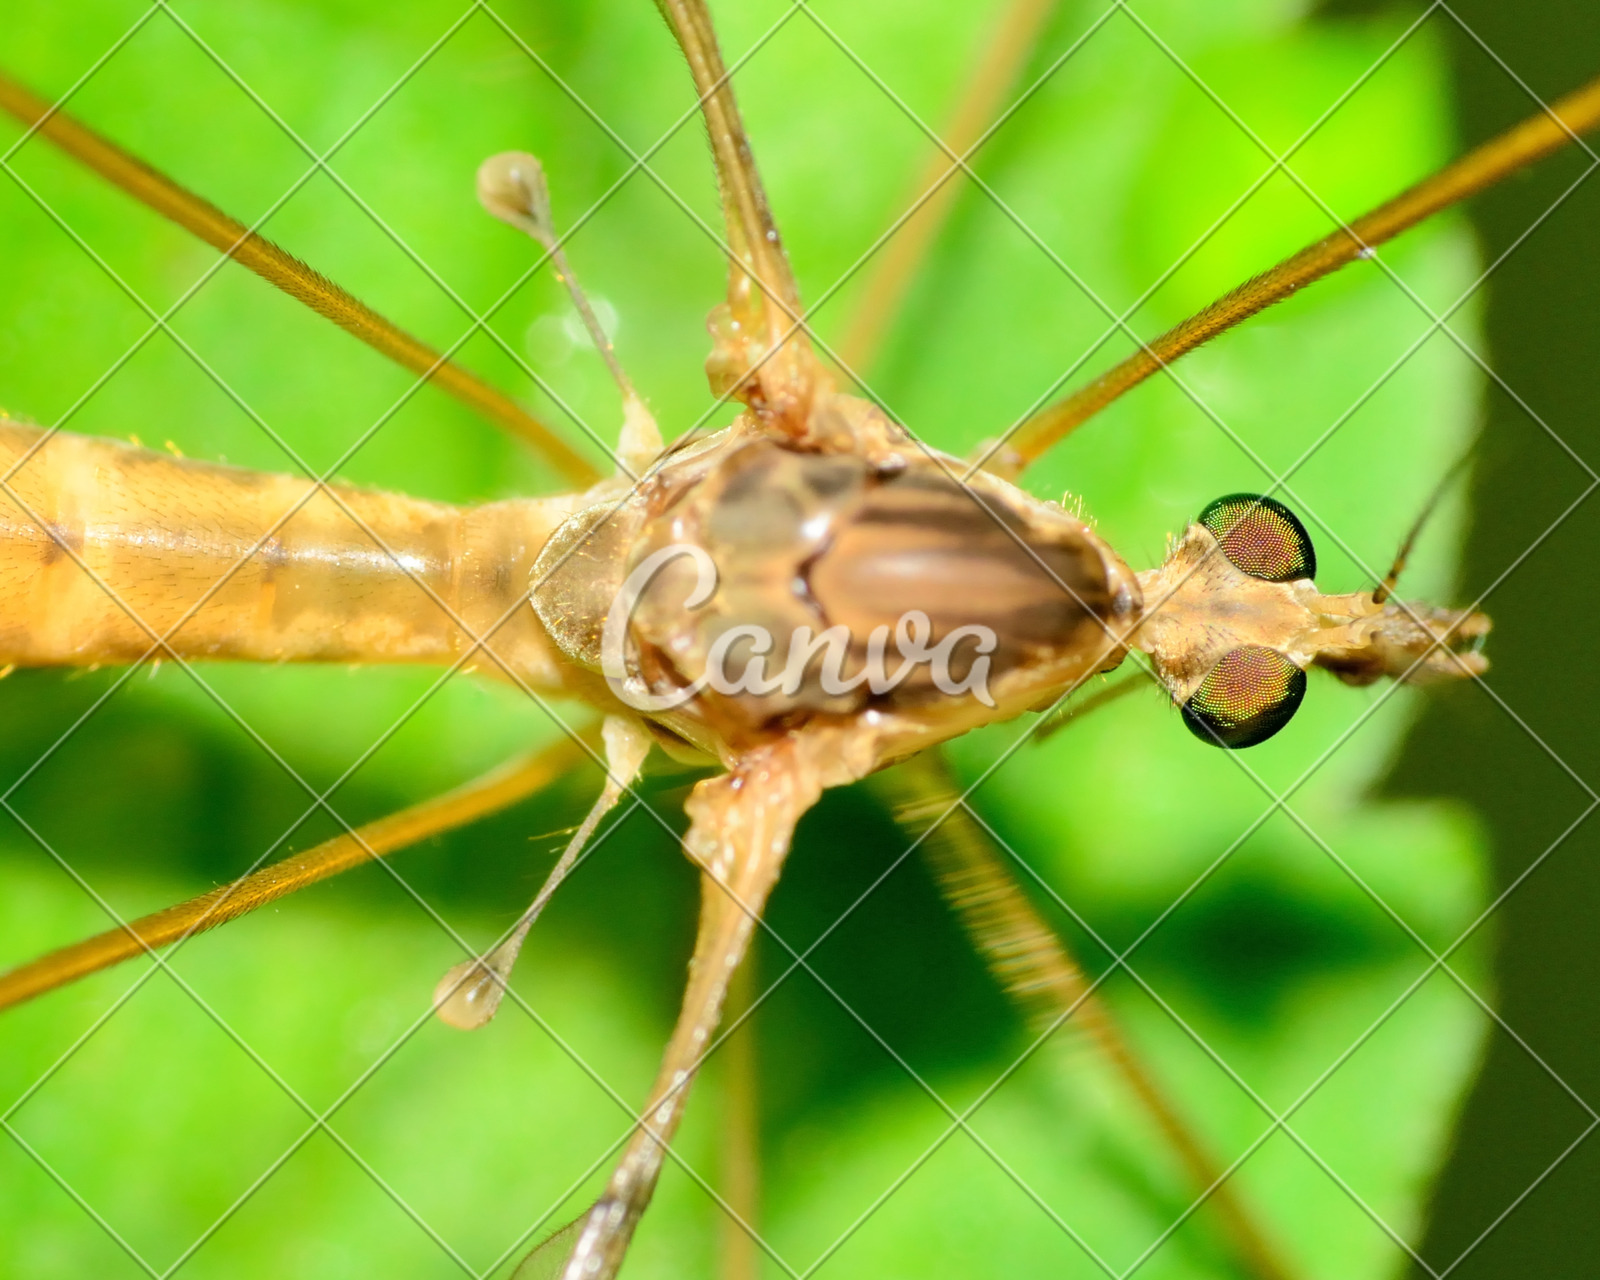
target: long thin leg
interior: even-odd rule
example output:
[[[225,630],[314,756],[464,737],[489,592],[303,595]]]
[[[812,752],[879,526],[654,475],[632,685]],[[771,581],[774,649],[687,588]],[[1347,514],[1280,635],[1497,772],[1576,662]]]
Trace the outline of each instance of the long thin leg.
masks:
[[[900,766],[881,783],[896,798],[898,819],[913,826],[936,814],[944,815],[937,830],[927,835],[921,845],[941,889],[999,983],[1044,1028],[1070,1018],[1070,1026],[1087,1036],[1157,1125],[1198,1191],[1207,1197],[1240,1260],[1257,1280],[1286,1280],[1292,1274],[1233,1189],[1224,1172],[1125,1039],[1106,1005],[1092,992],[1090,982],[1061,939],[1031,903],[984,830],[961,804],[950,809],[949,798],[959,793],[941,756],[931,750]]]
[[[717,341],[706,368],[715,393],[732,391],[752,406],[764,410],[774,425],[799,436],[806,430],[806,413],[821,370],[802,332],[782,340],[800,314],[798,291],[755,164],[704,0],[656,0],[689,65],[710,137],[731,254],[726,314],[714,313],[713,325]]]
[[[959,163],[941,148],[930,158],[909,191],[908,204],[921,200],[921,205],[898,229],[867,276],[856,311],[852,315],[836,348],[843,363],[859,373],[866,373],[902,307],[911,286],[948,218],[963,184],[954,180]],[[1002,99],[1016,82],[1058,0],[1012,0],[966,84],[941,135],[950,153],[965,158],[992,125]]]
[[[723,1051],[724,1106],[722,1118],[720,1191],[725,1207],[719,1238],[719,1280],[758,1280],[761,1255],[753,1232],[759,1228],[760,1190],[760,1160],[758,1110],[758,1067],[756,1056],[754,1021],[745,1022],[727,1041]],[[750,1008],[754,992],[755,957],[759,950],[759,937],[752,939],[751,956],[733,975],[728,1000],[728,1015],[734,1023]]]
[[[691,1083],[717,1026],[732,975],[744,956],[752,931],[777,880],[798,819],[821,793],[816,774],[793,741],[784,741],[742,762],[736,771],[697,783],[687,805],[692,825],[684,843],[691,858],[700,866],[702,899],[698,930],[682,1007],[647,1104],[602,1197],[582,1219],[569,1255],[558,1271],[551,1266],[573,1238],[564,1230],[535,1250],[520,1266],[518,1276],[559,1275],[560,1280],[611,1280],[619,1269],[636,1224],[656,1189],[667,1144],[677,1130]]]
[[[386,319],[311,267],[125,151],[11,79],[0,74],[0,108],[158,214],[174,222],[413,373],[423,375],[464,404],[533,445],[569,482],[584,488],[601,478],[598,471],[554,432],[506,396]]]
[[[1009,454],[990,445],[990,462],[1016,458],[1024,468],[1084,422],[1159,369],[1239,323],[1354,260],[1421,221],[1571,143],[1575,137],[1600,127],[1600,79],[1596,79],[1465,155],[1398,196],[1251,279],[1153,341],[1103,375],[1027,420],[1011,439]]]
[[[557,743],[512,761],[463,786],[340,835],[181,904],[175,905],[46,955],[0,975],[0,1009],[23,1002],[85,976],[235,919],[314,883],[506,808],[554,781],[586,757],[583,749],[564,737]]]

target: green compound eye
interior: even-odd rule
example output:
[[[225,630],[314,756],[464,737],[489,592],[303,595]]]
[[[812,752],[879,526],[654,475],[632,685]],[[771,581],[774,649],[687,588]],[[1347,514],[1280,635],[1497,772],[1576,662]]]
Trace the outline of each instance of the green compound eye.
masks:
[[[1310,538],[1301,522],[1282,504],[1266,496],[1241,493],[1221,497],[1204,508],[1197,521],[1212,533],[1229,562],[1248,576],[1271,582],[1285,582],[1315,576],[1315,557]]]
[[[1286,725],[1302,702],[1307,683],[1305,672],[1277,651],[1261,646],[1249,645],[1230,650],[1211,670],[1181,709],[1185,723],[1204,742],[1230,749],[1240,749],[1264,742]]]

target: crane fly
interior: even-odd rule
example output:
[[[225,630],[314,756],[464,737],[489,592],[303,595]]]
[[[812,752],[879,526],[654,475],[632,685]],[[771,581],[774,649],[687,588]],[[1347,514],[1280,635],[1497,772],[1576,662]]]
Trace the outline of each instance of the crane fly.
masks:
[[[1074,14],[1021,2],[989,38],[985,15],[929,11],[943,54],[912,57],[897,20],[797,6],[769,17],[726,14],[725,63],[701,4],[662,3],[690,79],[644,5],[583,21],[475,8],[414,43],[330,36],[330,62],[273,91],[254,45],[162,6],[100,42],[114,51],[58,111],[17,84],[4,97],[31,132],[7,157],[13,211],[76,263],[54,295],[79,323],[96,288],[116,295],[121,325],[85,333],[65,394],[15,359],[17,423],[7,424],[8,663],[109,670],[9,679],[15,931],[43,951],[76,909],[44,872],[68,870],[121,923],[154,905],[84,847],[112,833],[134,853],[172,832],[149,813],[240,769],[199,830],[290,862],[207,898],[204,925],[521,801],[571,770],[594,780],[580,825],[539,842],[563,850],[546,919],[494,893],[503,928],[487,933],[439,869],[393,874],[390,909],[432,931],[429,948],[396,924],[317,929],[261,915],[214,936],[266,939],[271,973],[185,937],[202,918],[182,910],[13,970],[9,1002],[178,940],[141,979],[113,969],[10,1016],[19,1070],[6,1117],[18,1266],[241,1269],[257,1256],[307,1273],[428,1266],[571,1277],[614,1274],[634,1237],[638,1269],[709,1274],[716,1222],[727,1274],[1023,1271],[1231,1268],[1253,1276],[1377,1272],[1399,1257],[1488,1014],[1454,981],[1368,937],[1355,903],[1445,950],[1481,899],[1460,818],[1432,811],[1343,816],[1402,724],[1389,678],[1478,676],[1486,618],[1413,600],[1449,577],[1431,525],[1397,595],[1398,547],[1466,442],[1471,362],[1438,320],[1473,283],[1458,230],[1389,237],[1590,128],[1600,92],[1586,88],[1362,219],[1353,216],[1445,159],[1437,128],[1400,110],[1426,99],[1434,58],[1427,34],[1381,26],[1290,34],[1227,16],[1200,33],[1120,7]],[[398,372],[352,346],[347,365],[281,354],[307,318],[123,202],[96,216],[59,144],[159,210],[170,181],[132,156],[175,131],[159,108],[123,128],[93,95],[187,64],[232,94],[257,134],[222,133],[255,174],[182,176],[241,215],[178,214],[259,274],[296,270],[242,233],[252,222],[431,338],[376,337]],[[654,1085],[651,1009],[607,1022],[618,983],[559,912],[587,884],[594,918],[619,914],[616,850],[679,844],[664,797],[682,806],[702,913],[684,1011]],[[846,686],[718,687],[739,624],[786,636],[844,617]],[[917,918],[905,853],[920,847],[982,954],[1039,1026],[1020,1039]],[[479,174],[482,202],[533,240],[419,202],[403,137],[468,98],[473,162],[417,166],[458,211],[482,154],[517,147]],[[914,611],[937,638],[977,628],[955,671],[863,692],[867,634],[901,635]],[[1086,432],[1078,424],[1215,331],[1358,258],[1357,282],[1335,281],[1159,377]],[[1244,955],[1344,965],[1345,984],[1219,979],[1217,935]],[[1206,192],[1189,222],[1108,225],[1094,181],[1133,200]],[[793,875],[814,843],[840,882],[760,919],[798,823]],[[576,270],[603,301],[585,314],[627,367],[619,398],[559,295]],[[1265,42],[1277,57],[1278,115],[1233,108],[1238,59]],[[891,1065],[860,1086],[860,1130],[821,1138],[841,1075],[865,1047]],[[933,964],[899,991],[856,968],[865,929]],[[749,1033],[782,1158],[754,1192]],[[1148,349],[1135,342],[1318,234],[1311,250]],[[703,1058],[736,1138],[722,1151],[683,1109]],[[682,930],[640,944],[611,927],[612,966],[682,968]],[[435,664],[446,672],[213,669],[215,658]],[[315,252],[321,206],[378,226],[342,264]],[[818,60],[846,67],[838,103],[795,110],[786,96]],[[137,779],[105,820],[73,792],[110,760]],[[716,1033],[727,987],[758,932],[764,957],[725,1042]],[[951,100],[964,171],[952,182],[920,119]],[[1369,1090],[1428,1045],[1432,1100]],[[542,426],[492,383],[529,376],[568,429]],[[695,177],[696,96],[707,117],[724,221]],[[301,281],[300,290],[358,338],[380,330],[367,311]],[[1123,702],[1033,748],[1036,712]],[[893,231],[903,230],[929,271],[901,311]],[[438,388],[535,443],[542,465],[448,407]],[[155,1066],[215,1052],[220,1083],[170,1085]],[[647,40],[637,84],[585,56]],[[696,553],[720,575],[709,611],[684,606]],[[636,786],[647,752],[711,773]],[[111,543],[86,533],[108,501],[139,513]],[[192,316],[257,324],[249,356]],[[1301,937],[1237,929],[1249,899]],[[699,319],[719,274],[728,284],[706,345]],[[440,352],[489,368],[489,384],[446,370]],[[888,808],[919,834],[886,851]],[[1119,370],[1066,396],[1084,363]],[[147,1215],[153,1175],[183,1188]],[[893,1016],[920,989],[923,1029]],[[858,781],[877,802],[822,799]],[[634,347],[631,313],[665,335]],[[771,204],[750,155],[772,156]],[[689,885],[643,870],[677,904]],[[713,399],[680,376],[704,362]],[[535,747],[478,781],[471,768]],[[151,405],[131,431],[124,396]],[[1146,454],[1168,470],[1131,482]],[[316,1225],[295,1204],[338,1207]]]

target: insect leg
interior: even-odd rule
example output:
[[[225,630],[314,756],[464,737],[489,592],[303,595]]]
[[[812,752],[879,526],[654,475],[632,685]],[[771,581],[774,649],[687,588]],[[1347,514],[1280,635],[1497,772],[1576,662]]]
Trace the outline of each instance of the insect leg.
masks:
[[[1292,1274],[1243,1203],[1236,1196],[1227,1176],[1123,1036],[1111,1013],[1056,931],[1039,914],[994,846],[986,830],[961,803],[951,805],[949,797],[960,794],[941,756],[930,750],[901,765],[881,782],[897,802],[897,818],[905,825],[919,826],[931,816],[939,824],[920,843],[942,893],[962,922],[998,982],[1028,1013],[1043,1032],[1066,1022],[1088,1037],[1156,1124],[1201,1195],[1211,1203],[1239,1259],[1256,1280],[1286,1280]]]
[[[869,369],[941,231],[964,184],[954,180],[970,158],[1014,108],[996,116],[1003,97],[1011,90],[1036,47],[1041,31],[1057,5],[1057,0],[1011,0],[959,97],[941,136],[943,144],[917,176],[907,199],[908,211],[866,278],[859,303],[836,348],[843,365],[862,374]]]
[[[689,65],[710,137],[724,214],[730,255],[727,303],[713,312],[712,327],[716,342],[706,368],[714,393],[731,393],[764,412],[763,418],[780,430],[799,436],[807,431],[807,414],[813,395],[825,377],[802,331],[791,332],[801,315],[798,291],[769,206],[704,0],[656,0]]]
[[[1370,253],[1371,249],[1446,208],[1558,150],[1600,126],[1600,79],[1596,79],[1466,154],[1389,201],[1246,282],[1149,343],[1103,375],[1033,416],[1014,433],[1008,450],[988,445],[983,465],[1020,470],[1140,382],[1183,355],[1311,283]]]
[[[458,788],[335,837],[183,903],[158,911],[0,974],[0,1010],[32,998],[78,979],[235,919],[312,884],[506,808],[557,779],[586,757],[580,745],[564,737],[555,744],[514,760]]]
[[[446,392],[506,430],[525,439],[573,483],[585,487],[600,478],[591,465],[546,425],[534,418],[511,399],[389,321],[311,267],[66,114],[11,79],[0,74],[0,109],[157,213],[201,239],[408,370],[431,380]]]
[[[686,807],[692,821],[684,845],[701,870],[701,913],[682,1008],[646,1106],[602,1197],[577,1224],[576,1240],[559,1271],[551,1266],[573,1239],[565,1230],[545,1242],[523,1261],[518,1276],[559,1276],[561,1280],[612,1280],[621,1264],[634,1229],[656,1187],[668,1143],[676,1131],[692,1080],[710,1045],[734,971],[743,958],[753,930],[781,870],[797,820],[821,793],[817,776],[790,740],[743,760],[735,771],[697,783]]]
[[[1033,741],[1036,745],[1090,713],[1116,702],[1148,684],[1165,692],[1164,687],[1146,674],[1140,673],[1128,676],[1091,694],[1072,701],[1041,718],[1033,732]]]
[[[720,1193],[726,1210],[721,1220],[719,1273],[721,1280],[758,1280],[762,1255],[756,1237],[759,1221],[761,1175],[757,1101],[758,1079],[754,1020],[746,1020],[729,1036],[724,1047]],[[737,1025],[751,1006],[755,993],[754,977],[760,938],[752,938],[751,955],[733,974],[728,999],[728,1020]]]

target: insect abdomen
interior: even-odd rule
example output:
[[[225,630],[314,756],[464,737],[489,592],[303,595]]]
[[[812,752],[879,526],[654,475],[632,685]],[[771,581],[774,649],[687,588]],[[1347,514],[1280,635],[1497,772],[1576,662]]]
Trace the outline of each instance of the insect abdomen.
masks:
[[[83,665],[136,661],[161,640],[178,656],[269,661],[450,662],[513,605],[526,585],[527,566],[560,517],[535,501],[468,509],[338,486],[323,490],[307,479],[182,460],[109,440],[0,426],[0,466],[8,471],[29,452],[0,499],[0,661],[22,665]],[[495,637],[495,649],[535,680],[553,668],[549,645],[528,609],[522,609]]]

